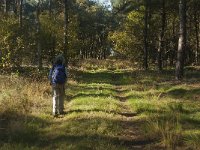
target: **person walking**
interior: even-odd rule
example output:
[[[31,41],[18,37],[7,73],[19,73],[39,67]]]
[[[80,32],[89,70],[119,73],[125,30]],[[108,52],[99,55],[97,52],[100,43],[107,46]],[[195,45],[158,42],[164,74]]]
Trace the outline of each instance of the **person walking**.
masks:
[[[49,77],[50,83],[52,87],[53,93],[53,110],[52,112],[53,116],[56,116],[64,113],[64,106],[65,88],[65,84],[67,77],[67,70],[65,66],[65,60],[63,56],[64,55],[58,55],[55,59],[55,60],[51,69],[50,68]]]

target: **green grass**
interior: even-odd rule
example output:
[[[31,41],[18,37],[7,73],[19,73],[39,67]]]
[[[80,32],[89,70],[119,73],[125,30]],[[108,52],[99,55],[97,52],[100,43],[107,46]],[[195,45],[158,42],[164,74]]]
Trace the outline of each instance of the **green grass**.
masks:
[[[97,111],[114,112],[119,112],[123,111],[123,104],[122,104],[118,101],[115,99],[111,97],[105,97],[103,100],[102,97],[80,97],[78,98],[72,100],[74,101],[69,102],[67,106],[68,110],[71,111]]]
[[[65,110],[66,114],[55,118],[51,115],[51,89],[45,77],[47,69],[40,72],[30,68],[25,68],[35,73],[30,77],[26,77],[26,73],[19,72],[11,75],[0,75],[0,149],[4,150],[15,149],[31,149],[35,150],[40,149],[59,149],[84,150],[92,149],[99,150],[148,149],[172,149],[181,148],[196,149],[199,147],[200,113],[200,87],[199,70],[194,68],[187,69],[186,74],[186,78],[181,82],[174,81],[173,70],[166,71],[161,74],[154,71],[147,72],[135,70],[132,68],[124,68],[122,64],[111,66],[102,62],[100,69],[96,66],[91,66],[85,62],[84,68],[76,68],[70,71],[70,78],[66,88],[67,97],[65,103]]]

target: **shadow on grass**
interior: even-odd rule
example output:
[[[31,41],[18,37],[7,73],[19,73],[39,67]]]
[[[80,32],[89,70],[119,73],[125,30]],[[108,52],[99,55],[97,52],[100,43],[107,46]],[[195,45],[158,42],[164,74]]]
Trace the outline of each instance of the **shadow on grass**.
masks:
[[[200,101],[200,95],[199,97],[200,93],[200,88],[193,89],[187,90],[188,89],[178,88],[180,89],[175,89],[168,91],[170,92],[166,93],[174,98],[179,99],[194,99],[192,100],[199,99]]]
[[[29,115],[26,115],[20,114],[16,112],[11,112],[14,114],[0,114],[0,118],[1,122],[0,126],[2,130],[0,130],[0,143],[25,143],[33,145],[37,143],[38,139],[40,136],[39,130],[44,127],[48,126],[50,123],[49,121],[42,119],[41,118]]]
[[[132,121],[122,120],[119,118],[111,118],[105,115],[104,116],[100,116],[89,118],[83,115],[83,118],[72,118],[68,120],[67,119],[66,122],[59,121],[54,124],[60,126],[60,128],[57,128],[57,133],[63,132],[67,134],[64,134],[66,135],[60,134],[59,135],[49,139],[44,137],[43,139],[46,139],[45,144],[42,146],[46,147],[50,144],[61,145],[58,143],[70,143],[70,145],[80,146],[83,145],[89,148],[94,149],[100,149],[105,148],[107,149],[109,145],[124,146],[127,148],[130,146],[131,147],[137,145],[144,145],[148,144],[152,142],[147,139],[142,135],[139,135],[140,131],[140,121]],[[133,131],[129,134],[127,135],[133,135],[127,137],[126,131],[127,129]],[[137,130],[133,130],[136,128],[132,128],[132,126],[136,126]],[[140,138],[133,137],[134,135],[138,136],[138,134]]]
[[[112,96],[115,94],[106,94],[102,93],[94,94],[80,93],[72,96],[68,95],[67,96],[67,101],[72,101],[74,99],[81,97],[83,98],[88,97],[98,97],[107,98]]]
[[[124,93],[130,91],[129,89],[122,89],[122,87],[118,87],[116,88],[111,85],[111,87],[107,87],[104,85],[100,85],[102,84],[98,85],[98,84],[94,86],[95,85],[83,85],[85,86],[71,85],[70,84],[66,87],[69,89],[75,91],[79,91],[83,90],[85,91],[96,90],[100,92],[100,91],[104,92],[104,91],[108,90],[113,93]]]
[[[72,78],[76,80],[81,83],[104,83],[116,85],[128,85],[140,82],[145,84],[149,84],[153,82],[154,81],[166,81],[174,79],[174,71],[173,69],[163,70],[161,74],[158,71],[154,70],[145,71],[141,70],[127,71],[123,71],[123,70],[118,72],[114,71],[108,71],[110,70],[98,72],[81,71],[76,69],[69,69],[69,78]],[[3,70],[0,74],[5,74],[9,75],[13,73],[15,73],[25,78],[34,79],[41,81],[42,80],[47,80],[47,75],[49,72],[49,68],[47,67],[43,67],[43,69],[39,71],[37,67],[38,66],[25,66],[21,67],[5,68]],[[200,72],[198,68],[192,67],[187,67],[186,72],[186,79],[190,79],[191,78],[199,80],[200,78]]]
[[[162,80],[166,81],[167,80],[172,79],[172,71],[170,70],[165,71],[161,74],[160,74],[158,79],[158,72],[156,71],[149,71],[147,72],[139,70],[135,70],[136,71],[113,72],[115,71],[93,72],[95,73],[91,72],[76,71],[72,71],[75,76],[75,80],[76,80],[81,83],[103,83],[115,85],[128,85],[140,82],[143,83],[147,84],[151,84],[153,81]],[[145,81],[144,78],[147,78]]]
[[[121,116],[130,117],[136,116],[138,114],[135,112],[121,112],[110,110],[112,111],[101,109],[85,109],[87,110],[80,109],[76,109],[74,110],[70,110],[65,112],[66,115],[73,113],[78,113],[89,112],[87,113],[92,112],[102,112],[110,114],[121,115]]]
[[[187,67],[186,70],[187,70],[186,73],[186,78],[188,79],[193,78],[197,78],[195,79],[200,80],[200,69],[196,67]]]
[[[121,146],[125,146],[127,149],[128,147],[130,148],[134,146],[144,146],[153,142],[152,140],[131,140],[119,139],[118,137],[110,136],[104,136],[100,135],[96,134],[98,135],[62,135],[56,138],[51,140],[45,141],[40,145],[41,148],[45,148],[45,147],[53,144],[58,145],[60,144],[58,143],[68,142],[66,143],[74,144],[75,148],[80,149],[85,149],[85,150],[97,148],[106,148],[106,146],[113,145],[117,146],[117,147]],[[78,142],[80,144],[75,144]],[[106,145],[103,145],[103,144],[107,144]],[[91,144],[88,144],[89,143]]]
[[[120,130],[116,126],[120,125],[121,126],[123,122],[122,120],[116,120],[105,118],[100,118],[98,117],[93,119],[89,119],[85,118],[76,120],[77,119],[73,119],[66,122],[62,120],[53,122],[32,116],[25,116],[19,114],[20,121],[18,125],[16,124],[19,120],[15,118],[17,120],[12,122],[11,127],[9,126],[7,132],[4,134],[0,134],[0,145],[6,144],[10,146],[10,149],[15,149],[17,145],[21,149],[27,149],[31,148],[36,149],[53,149],[60,148],[64,149],[71,144],[72,148],[79,149],[108,148],[111,146],[117,148],[121,146],[125,148],[129,148],[135,146],[141,145],[144,146],[152,142],[147,139],[137,139],[127,138],[121,134]],[[45,128],[53,127],[55,126],[57,131],[54,131],[54,128],[51,128],[51,130],[45,130]],[[113,129],[113,125],[115,125],[115,129]],[[120,132],[119,136],[116,132]],[[100,128],[103,124],[103,128]],[[99,129],[103,129],[100,132]],[[26,119],[24,121],[24,116]],[[114,134],[110,134],[110,132]]]
[[[105,72],[98,72],[94,73],[88,72],[78,72],[76,73],[77,75],[75,79],[79,82],[82,83],[103,83],[115,85],[119,85],[126,84],[130,83],[130,80],[128,83],[127,78],[128,78],[132,76],[132,73],[130,72],[119,73],[111,72],[112,71],[108,72],[109,71]]]
[[[74,100],[72,99],[76,99],[80,97],[84,98],[87,97],[100,97],[104,99],[106,98],[113,97],[113,98],[122,102],[124,102],[131,98],[143,98],[143,96],[137,95],[121,96],[115,96],[115,94],[107,94],[101,93],[93,94],[83,93],[79,93],[75,95],[67,95],[66,97],[66,101],[69,101],[67,102]]]
[[[191,125],[192,125],[197,128],[197,127],[200,128],[200,119],[194,118],[188,117],[190,116],[184,116],[186,117],[182,117],[181,122],[182,124],[186,124],[187,123]]]
[[[132,94],[134,95],[123,96],[119,96],[121,95],[114,96],[114,98],[122,102],[125,102],[129,100],[130,99],[141,99],[145,96],[137,95],[136,95]]]

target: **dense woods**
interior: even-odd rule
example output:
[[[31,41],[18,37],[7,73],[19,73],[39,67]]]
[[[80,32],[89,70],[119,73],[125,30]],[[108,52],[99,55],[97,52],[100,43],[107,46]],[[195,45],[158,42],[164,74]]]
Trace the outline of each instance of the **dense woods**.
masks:
[[[199,26],[200,19],[199,12],[200,4],[198,0],[192,0],[188,1],[182,0],[177,0],[173,1],[167,0],[141,0],[135,1],[111,0],[111,3],[107,2],[103,4],[98,1],[82,0],[61,0],[57,1],[53,0],[5,0],[0,2],[1,14],[1,28],[0,32],[1,38],[0,44],[1,48],[1,67],[18,66],[25,64],[37,64],[41,69],[43,62],[50,62],[57,53],[63,52],[66,58],[70,60],[94,58],[95,59],[106,59],[113,53],[122,57],[125,57],[138,64],[146,70],[149,68],[154,67],[160,71],[164,68],[169,67],[176,67],[176,78],[182,78],[184,65],[192,65],[199,64]]]
[[[148,69],[148,64],[157,65],[157,69],[161,71],[163,67],[172,66],[172,68],[176,62],[176,68],[177,72],[176,74],[177,78],[181,78],[183,71],[183,65],[194,65],[200,63],[198,62],[199,54],[198,55],[199,47],[199,16],[196,14],[200,14],[196,8],[200,5],[199,1],[184,1],[152,0],[146,1],[130,1],[126,7],[122,7],[128,3],[121,0],[120,7],[115,8],[125,15],[123,23],[120,28],[116,29],[114,33],[111,37],[116,44],[114,45],[115,49],[124,51],[123,50],[127,49],[125,53],[131,53],[133,57],[141,62],[143,56],[144,69]],[[120,33],[122,37],[119,39],[117,38]],[[128,39],[130,40],[128,43]]]

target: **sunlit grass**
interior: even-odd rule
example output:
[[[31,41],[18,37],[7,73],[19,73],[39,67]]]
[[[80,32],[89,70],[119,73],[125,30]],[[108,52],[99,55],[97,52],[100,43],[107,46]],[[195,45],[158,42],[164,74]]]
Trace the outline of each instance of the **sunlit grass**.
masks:
[[[184,140],[188,148],[193,149],[194,149],[198,150],[200,147],[200,130],[188,130],[184,132]]]
[[[74,72],[73,78],[70,78],[66,88],[65,110],[66,114],[55,118],[51,116],[52,98],[51,88],[47,80],[35,80],[28,78],[23,78],[17,74],[0,76],[0,129],[0,149],[75,149],[95,149],[99,150],[104,149],[118,150],[129,149],[134,145],[134,140],[131,139],[135,132],[134,126],[139,130],[145,131],[140,133],[143,141],[154,140],[147,147],[154,147],[155,143],[162,147],[173,149],[177,147],[187,147],[196,150],[199,146],[200,114],[199,83],[198,78],[194,78],[192,83],[187,80],[181,83],[174,81],[170,70],[163,74],[151,71],[146,73],[142,71],[137,71],[132,68],[126,68],[114,66],[109,66],[110,69],[103,68],[99,69],[96,65],[92,66],[85,64],[84,68]],[[133,116],[127,117],[124,112],[133,113]],[[191,75],[188,71],[187,78]],[[145,143],[140,144],[145,147]],[[129,141],[129,145],[125,144]]]
[[[119,111],[121,112],[123,108],[122,107],[121,103],[115,99],[114,99],[111,97],[104,98],[100,97],[80,97],[76,99],[73,99],[73,101],[69,102],[67,106],[69,111],[87,111],[100,111],[115,112]]]
[[[175,114],[171,112],[168,112],[162,115],[155,114],[150,117],[147,121],[145,128],[145,130],[147,133],[147,135],[149,138],[158,139],[163,146],[167,149],[175,149],[179,144],[181,139],[182,133],[182,126],[179,121],[179,114]]]

